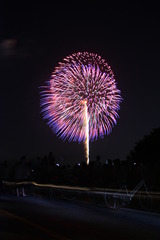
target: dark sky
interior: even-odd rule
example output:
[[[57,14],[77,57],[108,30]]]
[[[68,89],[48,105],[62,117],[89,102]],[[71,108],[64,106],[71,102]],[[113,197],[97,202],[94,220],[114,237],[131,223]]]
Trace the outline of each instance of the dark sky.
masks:
[[[135,142],[141,139],[145,135],[150,133],[152,129],[160,127],[160,78],[159,74],[160,68],[160,42],[159,29],[160,19],[157,5],[152,1],[142,4],[137,1],[119,1],[118,5],[115,0],[110,3],[106,1],[1,1],[0,12],[0,98],[1,105],[0,114],[0,160],[9,159],[17,159],[24,155],[28,158],[45,155],[52,151],[56,158],[74,161],[84,160],[84,149],[83,144],[64,142],[56,137],[43,119],[40,110],[40,103],[39,88],[50,76],[56,65],[60,61],[66,56],[79,51],[86,51],[96,53],[102,56],[108,63],[114,72],[118,87],[121,91],[123,100],[119,114],[118,124],[114,128],[111,134],[103,139],[90,143],[90,153],[91,159],[95,159],[98,154],[104,160],[110,158],[119,158],[124,160],[129,152],[134,146]]]

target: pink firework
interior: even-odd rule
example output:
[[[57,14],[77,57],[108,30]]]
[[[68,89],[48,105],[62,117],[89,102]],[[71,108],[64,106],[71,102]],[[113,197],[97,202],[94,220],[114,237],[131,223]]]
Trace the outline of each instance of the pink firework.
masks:
[[[81,142],[86,140],[86,116],[87,116],[88,132],[88,140],[94,140],[111,132],[112,128],[117,122],[119,106],[122,100],[120,92],[117,88],[115,78],[110,66],[101,57],[96,54],[85,52],[77,52],[63,59],[55,69],[51,76],[50,80],[46,82],[46,86],[42,86],[41,97],[41,106],[44,118],[55,133],[63,139],[67,138],[71,141],[77,141]],[[87,115],[83,113],[86,112]]]

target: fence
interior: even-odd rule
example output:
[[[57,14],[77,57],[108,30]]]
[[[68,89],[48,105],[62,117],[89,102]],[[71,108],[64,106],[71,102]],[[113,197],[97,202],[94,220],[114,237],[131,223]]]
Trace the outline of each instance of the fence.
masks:
[[[159,203],[160,196],[158,192],[149,192],[144,181],[145,180],[141,180],[135,188],[131,191],[128,190],[126,185],[122,186],[119,190],[113,189],[95,188],[79,187],[60,185],[49,184],[45,184],[33,182],[9,182],[5,181],[4,184],[7,187],[15,191],[16,188],[20,187],[25,189],[26,194],[31,195],[36,197],[40,197],[52,199],[60,199],[80,201],[86,201],[90,203],[102,204],[107,207],[112,209],[116,209],[124,207],[129,207],[149,211],[153,211],[153,200]]]

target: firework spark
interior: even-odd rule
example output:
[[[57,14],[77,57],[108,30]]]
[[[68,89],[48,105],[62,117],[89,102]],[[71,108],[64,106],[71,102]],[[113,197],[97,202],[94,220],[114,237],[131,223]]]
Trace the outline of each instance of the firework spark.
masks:
[[[85,99],[84,104],[84,108],[85,122],[85,136],[86,134],[85,139],[85,144],[86,156],[87,166],[89,163],[89,122],[88,111],[87,106],[87,102]]]
[[[89,160],[89,140],[95,140],[98,138],[110,133],[113,127],[117,122],[119,106],[122,100],[120,92],[117,88],[113,72],[108,64],[101,57],[96,54],[84,52],[78,52],[63,59],[55,69],[51,76],[50,80],[46,82],[46,86],[42,86],[41,97],[41,106],[43,114],[43,118],[48,120],[48,124],[57,135],[63,139],[69,139],[69,141],[76,141],[80,142],[82,141],[86,142],[86,146],[88,145],[86,152],[87,163]]]

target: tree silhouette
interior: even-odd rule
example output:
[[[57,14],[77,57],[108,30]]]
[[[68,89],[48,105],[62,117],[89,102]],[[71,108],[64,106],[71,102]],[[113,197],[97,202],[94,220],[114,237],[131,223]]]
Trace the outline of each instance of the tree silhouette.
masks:
[[[142,163],[145,165],[153,165],[159,161],[160,161],[160,128],[156,128],[158,129],[153,129],[149,135],[145,135],[144,138],[136,143],[134,148],[129,154],[126,160],[133,161],[136,163]]]

